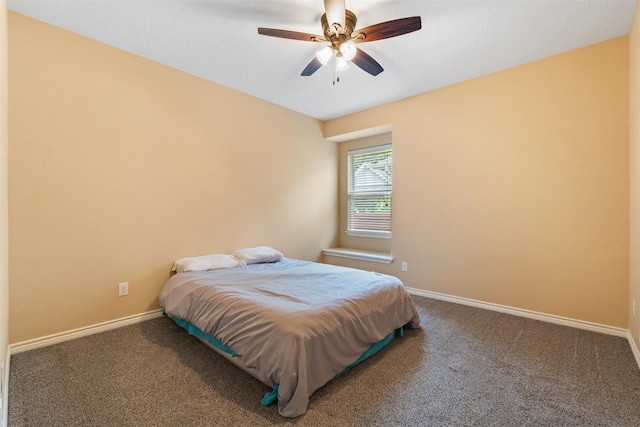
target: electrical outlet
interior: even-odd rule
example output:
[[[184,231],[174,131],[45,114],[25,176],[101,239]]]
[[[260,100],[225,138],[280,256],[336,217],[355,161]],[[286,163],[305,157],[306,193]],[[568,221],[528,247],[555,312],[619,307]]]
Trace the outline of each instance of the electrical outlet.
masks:
[[[128,286],[129,286],[128,282],[123,282],[118,284],[118,296],[124,296],[128,295]]]
[[[406,262],[402,262],[401,266],[401,270],[404,272],[407,272],[408,270],[408,263]]]

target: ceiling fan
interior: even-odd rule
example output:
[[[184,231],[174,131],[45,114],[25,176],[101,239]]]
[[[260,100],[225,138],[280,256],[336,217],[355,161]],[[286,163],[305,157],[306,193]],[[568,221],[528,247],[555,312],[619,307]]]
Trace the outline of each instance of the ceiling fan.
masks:
[[[420,16],[409,17],[383,22],[354,31],[357,20],[356,15],[345,7],[345,0],[324,0],[325,12],[320,19],[323,30],[323,36],[293,31],[259,27],[258,34],[288,39],[322,43],[329,43],[326,47],[318,51],[315,56],[304,69],[300,75],[305,76],[310,76],[335,57],[335,66],[334,83],[339,80],[339,72],[349,68],[349,62],[352,62],[372,76],[376,76],[384,70],[376,60],[355,45],[358,43],[364,43],[403,35],[421,29],[421,20]]]

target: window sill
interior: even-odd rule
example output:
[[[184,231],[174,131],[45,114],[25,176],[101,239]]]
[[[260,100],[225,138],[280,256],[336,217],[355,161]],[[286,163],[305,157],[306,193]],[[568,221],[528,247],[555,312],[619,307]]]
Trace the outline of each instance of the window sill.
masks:
[[[354,259],[375,262],[389,264],[393,261],[392,255],[388,253],[384,253],[360,250],[353,249],[339,248],[332,248],[328,249],[324,249],[323,254],[331,256]]]

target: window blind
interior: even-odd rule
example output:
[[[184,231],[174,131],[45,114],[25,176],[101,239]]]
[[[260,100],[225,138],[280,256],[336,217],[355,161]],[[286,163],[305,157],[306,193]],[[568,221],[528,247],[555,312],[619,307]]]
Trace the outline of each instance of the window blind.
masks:
[[[368,237],[391,237],[392,187],[392,154],[391,143],[386,145],[367,148],[348,152],[348,193],[347,234]]]

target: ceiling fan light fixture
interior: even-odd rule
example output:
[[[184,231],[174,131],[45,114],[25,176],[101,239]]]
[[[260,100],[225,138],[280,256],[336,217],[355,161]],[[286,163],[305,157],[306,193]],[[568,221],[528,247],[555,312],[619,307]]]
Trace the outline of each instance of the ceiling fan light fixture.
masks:
[[[347,40],[340,45],[339,49],[342,54],[343,58],[347,60],[351,60],[355,57],[357,50],[357,48],[355,44],[352,40]]]
[[[333,55],[333,51],[330,46],[326,46],[326,47],[316,52],[316,58],[319,60],[322,65],[326,65],[329,61]]]
[[[348,59],[347,61],[343,56],[337,56],[336,59],[336,70],[338,71],[342,71],[346,70],[350,68]]]

